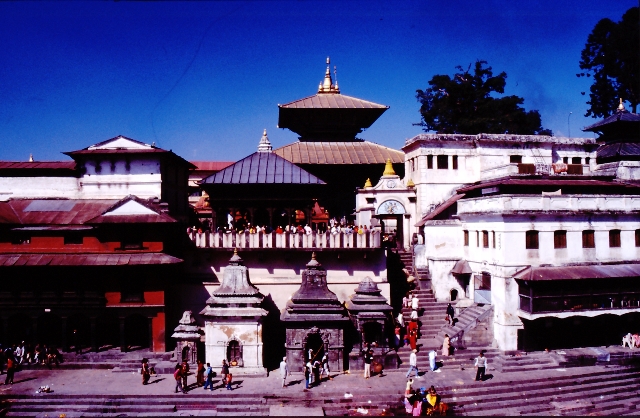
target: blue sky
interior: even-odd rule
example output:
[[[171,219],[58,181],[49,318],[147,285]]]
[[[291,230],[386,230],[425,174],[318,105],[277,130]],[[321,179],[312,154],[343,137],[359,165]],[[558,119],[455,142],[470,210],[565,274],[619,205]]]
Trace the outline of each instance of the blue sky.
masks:
[[[0,2],[0,160],[26,161],[32,152],[37,161],[67,159],[59,152],[79,149],[120,134],[172,150],[188,160],[237,160],[255,151],[264,127],[275,148],[297,140],[297,134],[277,128],[278,105],[314,94],[324,74],[326,55],[337,65],[341,93],[390,106],[389,110],[359,137],[399,149],[406,140],[422,131],[412,124],[420,121],[414,90],[427,88],[433,74],[453,74],[456,64],[465,67],[477,59],[487,60],[495,72],[507,72],[507,93],[523,96],[526,110],[538,109],[544,126],[559,136],[567,136],[569,120],[572,137],[581,134],[580,129],[595,120],[584,117],[590,79],[576,77],[580,53],[595,23],[606,16],[618,22],[626,10],[638,4],[631,0],[451,1],[302,1],[206,2]]]

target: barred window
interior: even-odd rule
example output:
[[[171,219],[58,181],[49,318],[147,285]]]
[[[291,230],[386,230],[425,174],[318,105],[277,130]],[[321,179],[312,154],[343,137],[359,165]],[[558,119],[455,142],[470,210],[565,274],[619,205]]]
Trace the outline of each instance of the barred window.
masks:
[[[582,244],[583,248],[595,248],[595,234],[593,230],[586,230],[582,232]]]
[[[538,231],[534,230],[529,230],[531,231],[526,231],[526,249],[539,249]]]
[[[558,231],[554,231],[554,248],[557,249],[567,248],[567,241],[566,239],[567,235],[567,231],[561,230],[556,230]]]

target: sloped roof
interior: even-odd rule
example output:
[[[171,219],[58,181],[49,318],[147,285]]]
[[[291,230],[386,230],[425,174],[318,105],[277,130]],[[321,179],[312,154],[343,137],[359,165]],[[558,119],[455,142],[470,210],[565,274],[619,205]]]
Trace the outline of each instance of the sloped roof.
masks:
[[[24,162],[4,161],[0,161],[0,170],[9,170],[18,169],[22,170],[35,169],[39,169],[54,170],[58,169],[67,170],[71,170],[75,169],[76,163],[75,161],[50,161]]]
[[[619,111],[595,123],[584,128],[583,131],[594,131],[592,132],[600,131],[603,126],[618,122],[631,122],[640,123],[640,114],[632,113],[625,110],[623,111]]]
[[[601,146],[597,151],[597,158],[599,159],[619,157],[640,157],[640,144],[636,143],[614,143]]]
[[[340,94],[318,94],[293,101],[289,103],[277,106],[283,108],[310,109],[388,109],[390,106],[387,106],[364,100]]]
[[[428,221],[434,218],[441,213],[447,209],[456,202],[464,196],[464,194],[454,194],[444,202],[440,204],[433,210],[423,217],[419,222],[415,224],[416,227],[420,227],[424,225]]]
[[[590,279],[605,279],[624,278],[631,277],[635,278],[640,277],[640,264],[617,264],[615,265],[597,265],[575,266],[547,267],[528,267],[518,273],[513,277],[516,279],[534,281],[561,280]]]
[[[391,159],[392,163],[404,163],[404,153],[400,151],[367,141],[341,142],[300,142],[300,141],[275,149],[274,153],[295,164],[385,164],[387,159]]]
[[[303,169],[295,165],[273,152],[257,152],[208,177],[202,181],[202,184],[325,184],[325,182]]]
[[[108,223],[112,224],[133,223],[173,223],[177,221],[167,214],[161,211],[149,202],[132,195],[122,199],[107,209],[99,215],[86,221],[87,224],[103,224]],[[117,209],[121,209],[127,204],[139,205],[145,211],[125,211],[121,213],[116,213]]]
[[[196,167],[195,170],[202,171],[219,171],[233,164],[233,161],[189,161]]]
[[[182,262],[184,260],[162,253],[126,253],[116,254],[112,253],[104,254],[57,254],[53,253],[43,254],[32,253],[28,254],[21,253],[19,254],[0,254],[0,265],[5,267],[18,266],[108,266],[131,265],[143,265],[174,264]]]

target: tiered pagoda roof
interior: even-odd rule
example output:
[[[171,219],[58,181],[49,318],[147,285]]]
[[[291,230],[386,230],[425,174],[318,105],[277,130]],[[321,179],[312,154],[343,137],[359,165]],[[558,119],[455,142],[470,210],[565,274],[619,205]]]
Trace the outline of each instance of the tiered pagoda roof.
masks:
[[[622,100],[620,100],[620,105],[614,114],[600,121],[585,128],[584,131],[594,132],[599,134],[598,141],[604,143],[597,151],[597,161],[599,164],[618,161],[636,161],[640,160],[640,114],[632,113],[625,109]]]

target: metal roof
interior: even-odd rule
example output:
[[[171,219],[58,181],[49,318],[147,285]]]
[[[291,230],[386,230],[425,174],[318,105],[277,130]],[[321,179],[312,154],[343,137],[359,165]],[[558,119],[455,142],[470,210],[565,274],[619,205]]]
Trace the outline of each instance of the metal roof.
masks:
[[[460,199],[466,195],[463,194],[455,194],[439,205],[420,220],[415,226],[418,227],[423,226],[427,221],[432,219],[441,213],[452,205]]]
[[[112,253],[106,254],[54,254],[50,253],[44,254],[21,254],[0,254],[0,266],[8,267],[13,266],[90,266],[123,265],[174,264],[182,262],[184,260],[162,253],[152,253],[116,254]]]
[[[200,171],[219,171],[235,163],[232,161],[229,162],[225,161],[189,161],[196,167],[195,170]]]
[[[517,273],[514,277],[516,279],[532,281],[566,280],[587,279],[607,279],[636,277],[640,277],[640,264],[617,264],[615,265],[597,265],[575,266],[549,267],[529,267]]]
[[[355,141],[353,142],[297,142],[275,149],[274,153],[295,164],[385,164],[387,159],[391,159],[392,163],[404,163],[404,153],[400,151],[367,141]]]
[[[533,178],[517,178],[505,177],[498,179],[477,183],[458,189],[458,193],[464,193],[472,190],[494,186],[501,185],[542,186],[558,186],[562,187],[563,185],[572,186],[595,187],[599,188],[604,187],[617,187],[622,188],[637,189],[638,186],[626,183],[591,179],[579,179],[574,177],[568,178],[570,176],[555,176],[552,178],[545,177]]]
[[[597,149],[597,158],[600,159],[604,158],[640,156],[640,144],[636,143],[629,143],[624,142],[620,143],[616,143],[604,145]]]
[[[202,184],[325,184],[325,182],[303,169],[295,165],[273,152],[257,152],[208,177],[202,181]]]
[[[4,161],[0,161],[0,170],[5,169],[18,169],[23,170],[34,169],[50,169],[54,170],[56,169],[71,170],[75,169],[76,163],[75,161],[54,161],[32,162],[24,162]]]
[[[282,105],[277,106],[281,108],[316,109],[387,109],[390,107],[387,106],[364,100],[340,94],[317,94],[315,95],[304,98]]]
[[[584,128],[583,131],[598,131],[601,129],[596,129],[610,124],[618,122],[631,122],[640,123],[640,114],[632,113],[625,110],[623,111],[619,111],[610,116]]]
[[[457,261],[455,265],[451,271],[452,274],[469,274],[473,273],[472,269],[470,268],[469,264],[466,260],[462,259]]]

